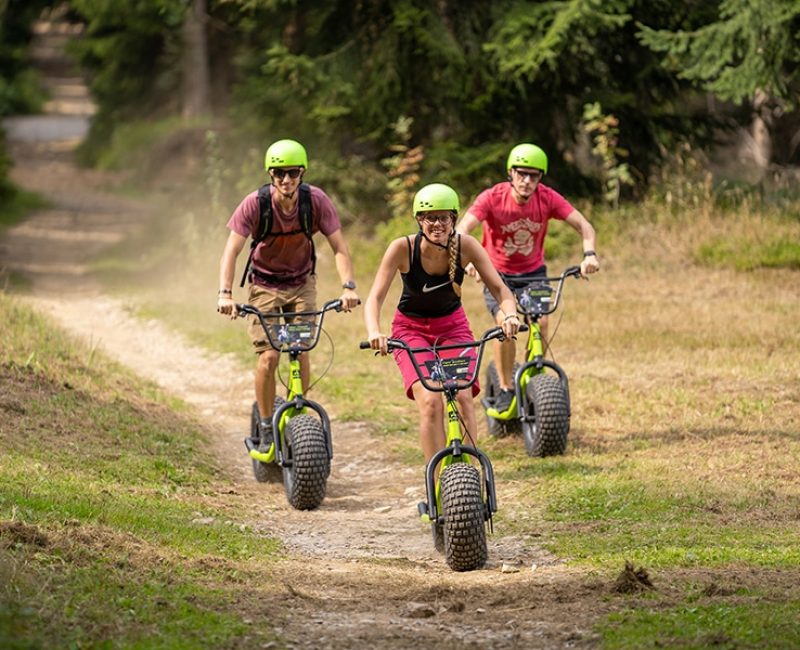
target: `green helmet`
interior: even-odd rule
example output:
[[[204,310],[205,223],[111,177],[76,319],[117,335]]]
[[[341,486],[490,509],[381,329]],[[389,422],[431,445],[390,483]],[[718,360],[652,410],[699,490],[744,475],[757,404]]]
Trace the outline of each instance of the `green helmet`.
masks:
[[[458,212],[459,208],[459,198],[455,191],[448,185],[439,183],[434,183],[425,186],[416,193],[413,202],[413,211],[414,215],[423,212],[443,210]]]
[[[275,167],[281,167],[300,166],[307,169],[308,165],[307,154],[305,148],[299,142],[288,139],[284,139],[272,143],[267,150],[265,156],[265,169],[268,170]]]
[[[539,169],[546,175],[548,167],[548,161],[546,153],[539,147],[533,144],[524,143],[516,146],[512,149],[508,157],[507,166],[507,170],[511,170],[512,167],[522,167]]]

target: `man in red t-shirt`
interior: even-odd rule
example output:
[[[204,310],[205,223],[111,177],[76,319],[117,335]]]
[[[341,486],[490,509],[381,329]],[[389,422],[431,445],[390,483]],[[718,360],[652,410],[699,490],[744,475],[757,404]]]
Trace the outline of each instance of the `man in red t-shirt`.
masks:
[[[468,234],[481,223],[483,227],[482,243],[495,267],[511,290],[519,290],[540,277],[548,276],[544,260],[544,242],[550,218],[565,221],[581,235],[584,255],[580,270],[584,276],[599,271],[599,261],[595,252],[596,239],[595,230],[585,217],[557,192],[540,182],[548,167],[547,157],[544,151],[536,145],[526,143],[515,146],[510,152],[507,163],[508,181],[496,184],[479,195],[457,227],[459,233]],[[488,414],[499,419],[508,419],[516,414],[516,402],[513,386],[513,369],[516,352],[515,341],[509,339],[494,344],[494,354],[501,390]],[[484,290],[487,307],[494,318],[500,308],[494,298]],[[546,316],[540,320],[543,340],[546,341],[547,321]],[[467,267],[467,272],[477,278],[474,268]]]
[[[265,167],[271,178],[272,224],[268,235],[252,250],[248,303],[264,312],[316,310],[316,283],[313,242],[300,226],[299,190],[308,164],[306,149],[295,140],[279,140],[268,147],[265,157]],[[344,311],[349,311],[359,303],[351,259],[336,209],[327,194],[317,186],[309,185],[311,212],[311,234],[322,232],[333,250],[336,268],[344,290],[341,296]],[[253,191],[243,199],[228,221],[230,232],[220,263],[218,303],[217,312],[236,318],[235,303],[231,295],[236,261],[248,238],[256,236],[260,218],[258,191]],[[255,379],[255,392],[260,417],[259,434],[264,447],[268,447],[272,436],[271,425],[276,389],[275,373],[279,362],[279,352],[270,345],[258,319],[253,316],[248,331],[258,358]],[[304,389],[308,388],[310,369],[307,352],[300,355],[301,376]]]

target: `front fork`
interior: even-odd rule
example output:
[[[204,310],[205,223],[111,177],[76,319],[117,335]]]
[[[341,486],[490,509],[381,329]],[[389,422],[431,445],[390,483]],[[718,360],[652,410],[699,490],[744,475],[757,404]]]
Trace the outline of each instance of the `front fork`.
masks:
[[[275,462],[282,467],[288,467],[293,463],[291,455],[283,452],[289,448],[284,444],[286,424],[292,417],[304,413],[309,409],[316,412],[322,424],[328,460],[333,459],[333,452],[330,419],[323,407],[319,403],[306,399],[303,395],[303,389],[300,370],[299,354],[295,352],[290,352],[290,377],[287,401],[274,411],[272,417],[272,429],[275,434],[275,440],[267,452],[259,452],[253,441],[249,437],[244,440],[250,457],[265,463]]]
[[[418,503],[418,511],[423,521],[436,522],[440,519],[441,505],[440,483],[436,479],[436,467],[441,462],[439,477],[446,467],[456,462],[468,462],[464,455],[476,458],[481,465],[486,497],[484,518],[491,521],[492,514],[497,511],[496,491],[492,465],[487,455],[475,447],[463,444],[463,438],[455,399],[448,399],[447,404],[448,432],[446,446],[435,454],[427,463],[425,472],[426,478],[426,492],[427,502]]]
[[[552,369],[558,376],[566,398],[567,410],[567,416],[571,415],[571,411],[568,380],[567,376],[563,369],[555,363],[545,359],[540,326],[538,321],[530,324],[530,332],[527,346],[528,354],[526,363],[517,368],[514,377],[514,387],[517,400],[519,417],[523,420],[531,420],[535,417],[528,414],[526,388],[532,377],[543,372],[545,367]]]

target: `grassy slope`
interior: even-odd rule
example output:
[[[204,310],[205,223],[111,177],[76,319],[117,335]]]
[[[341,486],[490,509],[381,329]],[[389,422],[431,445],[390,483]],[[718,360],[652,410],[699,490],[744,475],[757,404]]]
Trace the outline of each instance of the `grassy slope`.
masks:
[[[210,459],[204,456],[203,432],[178,404],[171,403],[152,386],[128,377],[125,372],[53,330],[37,316],[0,293],[0,481],[0,648],[64,647],[194,647],[229,647],[249,634],[252,641],[270,642],[269,629],[249,630],[237,602],[258,612],[258,589],[241,589],[244,583],[270,589],[263,565],[263,553],[275,554],[276,543],[237,524],[252,517],[234,495],[222,501],[216,497],[223,490]]]

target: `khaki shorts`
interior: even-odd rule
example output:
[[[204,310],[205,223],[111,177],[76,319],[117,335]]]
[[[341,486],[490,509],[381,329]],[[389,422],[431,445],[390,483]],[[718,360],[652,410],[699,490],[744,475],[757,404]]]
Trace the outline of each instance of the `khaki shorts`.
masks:
[[[295,287],[279,288],[267,288],[251,282],[249,289],[248,303],[263,312],[280,312],[311,311],[316,310],[316,276],[310,274],[305,283]],[[255,352],[259,354],[272,348],[258,318],[250,315],[248,325],[248,332]]]

